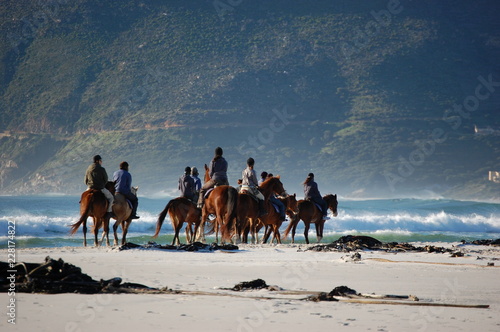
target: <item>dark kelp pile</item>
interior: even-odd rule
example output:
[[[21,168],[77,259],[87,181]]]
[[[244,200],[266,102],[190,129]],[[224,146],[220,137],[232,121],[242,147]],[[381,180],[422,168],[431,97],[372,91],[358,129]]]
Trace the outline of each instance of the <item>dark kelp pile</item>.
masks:
[[[441,253],[449,253],[455,257],[460,257],[462,253],[455,248],[447,248],[435,246],[433,245],[419,246],[418,247],[408,243],[400,243],[394,242],[384,243],[370,236],[360,236],[346,235],[331,243],[323,245],[315,245],[305,250],[318,251],[327,251],[346,252],[369,249],[370,250],[381,250],[393,252],[418,252]],[[495,240],[477,240],[470,243],[463,241],[461,242],[465,244],[490,245],[494,246],[500,245],[500,239]]]
[[[81,268],[65,262],[62,259],[56,260],[46,257],[45,262],[41,264],[29,263],[18,263],[13,269],[7,262],[0,262],[0,292],[8,292],[12,280],[8,271],[15,270],[15,292],[52,294],[67,293],[93,294],[100,293],[171,293],[173,291],[166,288],[158,289],[139,284],[131,283],[122,283],[122,279],[117,277],[107,280],[95,280],[86,274],[82,272]]]
[[[128,242],[118,248],[119,251],[131,249],[160,249],[165,250],[188,251],[202,251],[209,252],[217,250],[239,250],[238,246],[231,244],[220,244],[215,243],[209,244],[205,244],[200,242],[196,242],[189,244],[182,244],[177,246],[173,245],[161,245],[154,242],[149,242],[143,245]]]

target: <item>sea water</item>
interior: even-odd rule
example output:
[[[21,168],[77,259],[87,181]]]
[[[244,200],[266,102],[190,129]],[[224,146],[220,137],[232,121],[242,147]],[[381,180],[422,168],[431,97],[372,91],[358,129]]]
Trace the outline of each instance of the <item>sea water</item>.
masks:
[[[338,217],[333,217],[330,213],[330,219],[325,223],[323,243],[329,243],[344,235],[366,235],[374,237],[383,242],[458,242],[462,240],[471,241],[481,239],[500,239],[500,204],[494,203],[440,199],[400,199],[354,200],[339,198]],[[17,248],[81,246],[83,239],[81,227],[74,236],[69,234],[70,225],[79,220],[79,196],[53,195],[45,196],[0,196],[0,248],[7,248],[9,237],[9,226],[15,225],[15,242]],[[142,218],[132,221],[127,238],[129,242],[143,244],[152,241],[162,244],[170,244],[173,237],[173,231],[169,218],[165,220],[160,235],[157,239],[151,238],[155,231],[158,216],[172,197],[153,198],[139,197],[138,215]],[[304,242],[304,227],[301,221],[297,229],[296,242]],[[90,233],[92,222],[89,217],[87,238],[89,245],[93,245],[93,239]],[[311,242],[316,242],[315,228],[312,224],[308,235]],[[281,228],[282,233],[289,222],[285,222]],[[185,242],[183,227],[181,241]],[[117,234],[121,240],[121,228]],[[209,237],[207,241],[214,240]]]

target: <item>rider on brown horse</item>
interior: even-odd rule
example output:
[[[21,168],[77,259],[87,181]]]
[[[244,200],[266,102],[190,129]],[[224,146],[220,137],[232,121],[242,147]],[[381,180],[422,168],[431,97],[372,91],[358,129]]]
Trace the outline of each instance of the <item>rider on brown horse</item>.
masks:
[[[126,197],[132,204],[131,219],[137,219],[141,218],[137,215],[138,200],[137,196],[132,193],[132,177],[128,170],[130,165],[125,161],[124,161],[119,164],[120,169],[113,174],[113,179],[115,183],[115,194],[119,193]]]
[[[179,179],[178,189],[179,189],[181,193],[181,197],[184,197],[194,202],[195,187],[195,183],[193,178],[191,176],[191,169],[189,166],[185,168],[185,172],[184,173]]]
[[[253,169],[255,161],[252,157],[247,160],[247,167],[242,173],[242,182],[241,193],[247,193],[253,196],[258,199],[259,209],[259,216],[263,216],[267,214],[265,207],[264,201],[265,199],[263,195],[259,190],[258,186],[258,182],[255,170]]]
[[[107,218],[113,217],[112,206],[114,198],[112,194],[105,187],[108,181],[108,176],[106,170],[102,166],[102,159],[100,155],[95,155],[93,158],[93,163],[87,168],[85,177],[85,181],[84,181],[88,188],[88,190],[93,189],[102,191],[109,203],[106,215]]]
[[[303,184],[304,184],[304,199],[309,200],[319,205],[322,211],[324,221],[329,219],[327,215],[328,211],[328,205],[323,199],[319,192],[317,184],[314,180],[314,173],[309,173],[306,179]]]
[[[227,162],[222,155],[223,155],[223,151],[221,147],[217,147],[215,150],[215,156],[211,162],[209,175],[210,179],[202,186],[199,197],[198,202],[198,208],[202,208],[204,204],[205,194],[207,190],[213,188],[217,185],[229,185],[227,174],[228,163]]]

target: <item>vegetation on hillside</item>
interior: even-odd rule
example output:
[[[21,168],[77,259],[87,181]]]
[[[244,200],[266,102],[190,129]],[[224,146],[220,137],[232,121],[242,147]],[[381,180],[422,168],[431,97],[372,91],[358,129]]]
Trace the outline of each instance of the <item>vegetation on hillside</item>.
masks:
[[[409,194],[425,190],[465,197],[469,187],[475,195],[498,196],[498,188],[485,181],[488,171],[496,169],[500,157],[497,136],[474,136],[474,125],[499,127],[498,111],[500,96],[483,85],[481,92],[491,92],[476,105],[462,105],[476,110],[458,113],[455,104],[467,103],[484,80],[500,81],[499,67],[495,60],[500,53],[499,26],[487,7],[459,0],[448,13],[443,4],[424,0],[417,4],[402,2],[395,7],[386,1],[371,1],[362,3],[319,1],[307,2],[257,1],[218,8],[210,2],[158,1],[136,1],[54,0],[44,3],[9,1],[0,10],[0,92],[1,96],[0,131],[12,135],[1,139],[2,155],[18,164],[18,169],[1,168],[1,193],[58,191],[76,193],[83,189],[82,175],[93,154],[104,155],[109,175],[122,159],[130,162],[135,181],[147,192],[176,190],[176,181],[185,166],[208,163],[216,146],[223,146],[230,163],[230,177],[235,183],[249,156],[256,157],[258,169],[284,174],[284,183],[298,192],[304,176],[313,170],[324,189],[346,195],[361,193],[366,196]]]

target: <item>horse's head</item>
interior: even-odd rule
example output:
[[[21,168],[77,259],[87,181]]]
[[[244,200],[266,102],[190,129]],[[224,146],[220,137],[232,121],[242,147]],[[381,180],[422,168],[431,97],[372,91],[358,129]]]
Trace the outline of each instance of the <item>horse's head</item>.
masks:
[[[295,193],[292,195],[287,195],[286,198],[287,208],[291,210],[295,213],[299,212],[298,211],[298,203],[296,198],[296,194]]]
[[[137,195],[137,192],[139,188],[138,186],[134,187],[131,187],[131,193],[135,195]]]
[[[115,193],[115,185],[116,181],[108,181],[105,186],[105,188],[109,191],[114,195]]]
[[[204,164],[205,173],[204,178],[204,182],[208,182],[210,180],[209,169],[208,165],[206,164]]]
[[[337,195],[327,194],[329,195],[324,196],[323,198],[332,212],[334,217],[337,217],[338,214],[337,209],[338,206]]]
[[[263,182],[261,185],[263,188],[267,188],[278,195],[282,196],[286,196],[287,194],[280,179],[280,178],[279,174],[278,176],[272,177]]]

